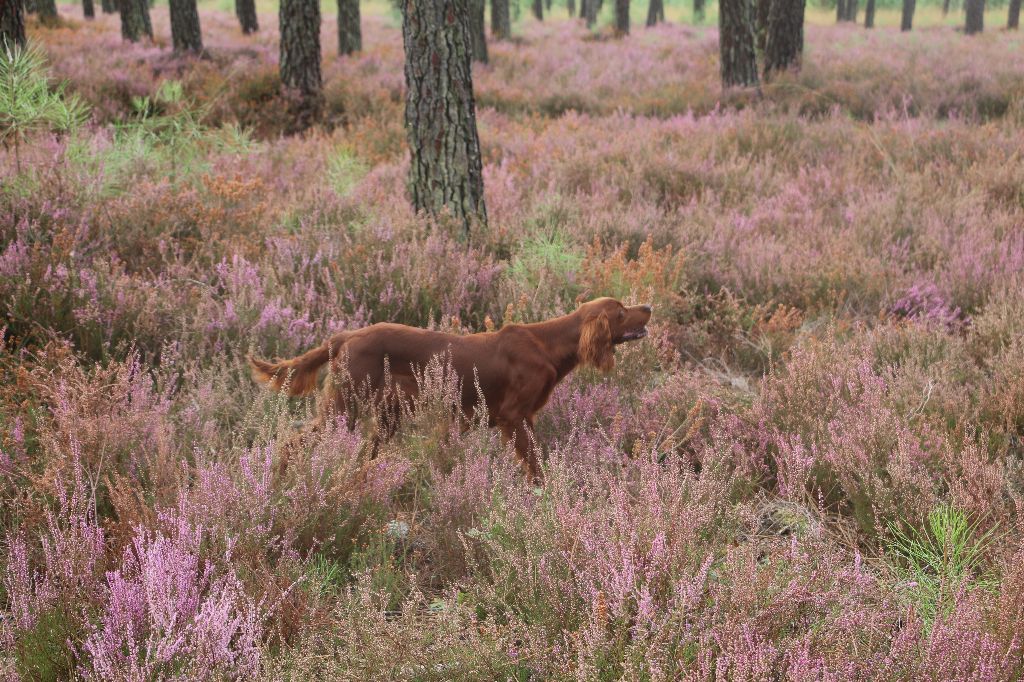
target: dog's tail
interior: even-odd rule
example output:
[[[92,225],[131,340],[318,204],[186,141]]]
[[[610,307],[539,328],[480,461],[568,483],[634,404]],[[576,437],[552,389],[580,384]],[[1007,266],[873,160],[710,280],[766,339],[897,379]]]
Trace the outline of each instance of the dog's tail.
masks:
[[[252,356],[248,357],[254,379],[262,383],[266,383],[275,391],[286,389],[288,396],[302,396],[316,390],[319,370],[330,361],[332,343],[329,341],[295,358],[273,362],[268,362]]]

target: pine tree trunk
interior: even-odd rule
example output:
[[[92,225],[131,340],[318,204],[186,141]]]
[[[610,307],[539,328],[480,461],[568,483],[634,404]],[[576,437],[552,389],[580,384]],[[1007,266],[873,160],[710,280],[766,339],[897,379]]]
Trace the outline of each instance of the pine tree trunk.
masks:
[[[625,36],[629,34],[630,25],[629,8],[629,0],[615,0],[615,33],[620,36]]]
[[[305,98],[314,98],[319,96],[322,87],[320,37],[321,16],[318,0],[281,0],[279,12],[280,36],[280,71],[282,84],[287,88],[296,90]]]
[[[912,30],[913,19],[915,8],[915,4],[916,0],[903,0],[901,22],[901,31],[907,32]]]
[[[44,25],[49,26],[53,26],[57,24],[59,20],[58,13],[55,0],[37,0],[36,5],[39,20]]]
[[[694,22],[698,24],[703,23],[706,17],[706,0],[693,0],[693,14]]]
[[[846,16],[846,0],[837,0],[836,11],[836,17],[837,23],[844,21]]]
[[[874,28],[875,8],[876,0],[867,0],[865,11],[865,28],[869,29]]]
[[[751,0],[720,0],[719,14],[721,74],[723,88],[754,86],[758,84],[758,79],[754,32],[754,14]]]
[[[650,0],[648,10],[646,22],[646,26],[649,27],[655,26],[658,22],[664,20],[664,0]]]
[[[775,73],[786,70],[799,68],[802,56],[805,12],[806,0],[772,0],[769,13],[764,56],[764,69],[766,81]]]
[[[584,0],[583,11],[587,27],[591,28],[595,25],[599,8],[597,0]]]
[[[83,16],[87,19],[95,19],[95,8],[93,0],[83,0]]]
[[[11,48],[16,45],[24,47],[26,40],[24,21],[24,8],[21,0],[0,0],[0,50]]]
[[[338,0],[338,10],[337,21],[339,48],[339,55],[349,55],[362,50],[361,27],[361,21],[359,0]]]
[[[491,0],[491,25],[492,35],[495,40],[508,40],[511,36],[510,7],[509,0]]]
[[[471,50],[473,60],[482,63],[488,63],[488,54],[485,29],[485,4],[486,0],[468,0],[470,26]]]
[[[169,0],[172,41],[174,51],[200,53],[203,49],[199,16],[197,9],[196,0]]]
[[[461,223],[466,234],[478,223],[486,226],[481,155],[476,123],[471,68],[469,22],[467,0],[403,0],[403,36],[407,93],[405,123],[411,155],[409,188],[414,209],[433,215],[439,214],[446,206]]]
[[[153,37],[149,13],[149,7],[145,0],[118,0],[121,23],[121,31],[123,39],[132,42],[137,42],[144,36]]]
[[[1008,14],[1007,29],[1014,30],[1019,28],[1019,21],[1021,6],[1021,0],[1010,0]]]
[[[575,16],[576,12],[576,5],[575,0],[567,0],[566,4],[567,8],[568,15],[571,19]]]
[[[846,21],[854,23],[857,23],[858,5],[858,0],[846,0]]]
[[[965,34],[970,35],[983,32],[984,14],[984,0],[966,0],[965,5],[966,13]]]
[[[101,8],[104,14],[112,14],[117,12],[117,5],[115,0],[101,0]]]
[[[236,12],[236,16],[238,17],[243,34],[251,34],[258,31],[258,20],[255,3],[255,0],[236,0],[235,6]]]
[[[768,29],[772,0],[755,0],[755,42],[758,53],[763,56],[766,48]]]
[[[533,0],[532,8],[535,18],[539,21],[543,21],[543,0]]]

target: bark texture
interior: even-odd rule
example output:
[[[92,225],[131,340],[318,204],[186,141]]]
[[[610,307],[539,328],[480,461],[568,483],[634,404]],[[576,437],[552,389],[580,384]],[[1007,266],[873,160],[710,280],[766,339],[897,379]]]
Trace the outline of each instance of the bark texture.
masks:
[[[584,16],[587,28],[591,28],[595,25],[599,8],[597,0],[583,0],[583,4],[581,8]]]
[[[511,36],[510,4],[508,0],[491,0],[491,28],[493,38],[497,40],[508,40]]]
[[[629,34],[630,24],[629,8],[630,10],[629,0],[615,0],[615,30],[617,35],[624,36]]]
[[[237,17],[238,17],[243,34],[251,34],[258,31],[258,20],[255,3],[255,0],[236,0],[235,8]]]
[[[131,42],[137,42],[144,36],[153,37],[148,5],[146,0],[118,0],[118,6],[120,14],[122,38]]]
[[[901,31],[906,32],[912,30],[913,18],[916,4],[915,0],[903,0],[901,22]]]
[[[169,0],[172,41],[174,50],[178,52],[201,52],[203,48],[201,34],[200,22],[196,4],[196,0]]]
[[[719,14],[721,74],[723,88],[754,86],[758,84],[758,78],[754,32],[754,14],[751,0],[720,0]]]
[[[965,4],[966,14],[965,33],[969,35],[977,34],[982,32],[984,27],[984,0],[966,0]]]
[[[646,22],[646,26],[651,27],[656,25],[657,23],[665,21],[664,6],[664,0],[650,0],[648,10]]]
[[[362,51],[361,22],[359,0],[338,0],[338,10],[337,19],[339,54],[344,56]]]
[[[543,5],[543,0],[533,0],[532,6],[533,14],[537,20],[542,21],[543,19],[544,8]]]
[[[766,79],[776,72],[799,68],[802,57],[804,38],[804,24],[806,0],[771,0],[764,54],[764,70]]]
[[[1013,30],[1019,28],[1019,22],[1021,6],[1021,0],[1010,0],[1008,12],[1008,17],[1007,28]]]
[[[23,4],[21,0],[0,0],[0,50],[11,48],[15,45],[24,46],[26,41]]]
[[[486,225],[481,156],[476,122],[471,69],[468,0],[403,0],[403,39],[405,54],[406,103],[405,122],[411,156],[409,187],[414,208],[434,216],[447,207],[468,233],[477,222]]]
[[[472,58],[476,61],[483,63],[488,63],[488,55],[485,28],[485,4],[486,0],[468,0],[470,25]]]
[[[95,8],[93,0],[83,0],[83,14],[86,19],[91,19],[95,18]]]
[[[837,22],[844,22],[846,15],[846,0],[837,0],[836,9],[836,18]]]
[[[768,31],[768,26],[772,0],[755,0],[755,43],[758,53],[763,56],[766,46]]]
[[[58,12],[55,0],[36,0],[35,5],[39,20],[43,24],[49,26],[57,25],[58,19]]]
[[[876,1],[874,0],[867,0],[865,10],[865,28],[869,29],[874,28],[874,24]]]
[[[318,0],[280,0],[280,67],[281,81],[285,87],[297,90],[305,97],[318,96],[322,88],[321,65],[320,32],[321,18]]]

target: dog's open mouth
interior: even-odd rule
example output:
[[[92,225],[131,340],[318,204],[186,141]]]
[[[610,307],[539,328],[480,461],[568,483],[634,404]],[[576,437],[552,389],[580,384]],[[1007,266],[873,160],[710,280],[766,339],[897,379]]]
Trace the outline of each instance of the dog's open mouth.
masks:
[[[648,334],[648,329],[645,327],[639,329],[626,331],[625,333],[614,341],[615,344],[619,344],[630,341],[645,338]]]

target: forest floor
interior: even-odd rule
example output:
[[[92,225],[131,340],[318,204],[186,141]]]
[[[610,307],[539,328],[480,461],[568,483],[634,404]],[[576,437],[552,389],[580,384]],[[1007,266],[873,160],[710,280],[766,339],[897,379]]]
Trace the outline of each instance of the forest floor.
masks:
[[[1024,668],[1024,37],[995,28],[970,39],[924,11],[921,31],[833,26],[823,10],[812,13],[803,68],[753,92],[721,93],[715,27],[671,23],[615,40],[568,21],[516,23],[514,42],[490,44],[491,63],[474,70],[489,226],[465,238],[447,222],[418,219],[407,204],[402,51],[397,13],[381,4],[364,9],[364,53],[338,59],[333,15],[324,17],[325,119],[303,135],[283,136],[291,123],[277,77],[276,16],[265,10],[258,35],[242,37],[229,5],[201,9],[207,55],[198,61],[171,56],[166,8],[153,9],[156,44],[122,44],[115,16],[84,22],[78,7],[62,6],[63,27],[28,29],[47,57],[50,75],[88,107],[88,119],[56,132],[35,127],[0,148],[0,673],[32,679],[251,679],[1018,680]],[[466,332],[565,313],[582,297],[601,295],[654,304],[650,338],[619,347],[613,372],[577,371],[558,387],[536,426],[546,457],[546,486],[528,487],[498,435],[484,428],[452,429],[453,382],[440,366],[427,370],[417,412],[371,462],[365,432],[334,428],[305,443],[282,469],[278,453],[314,403],[271,396],[250,380],[245,354],[291,357],[337,330],[384,321]]]

